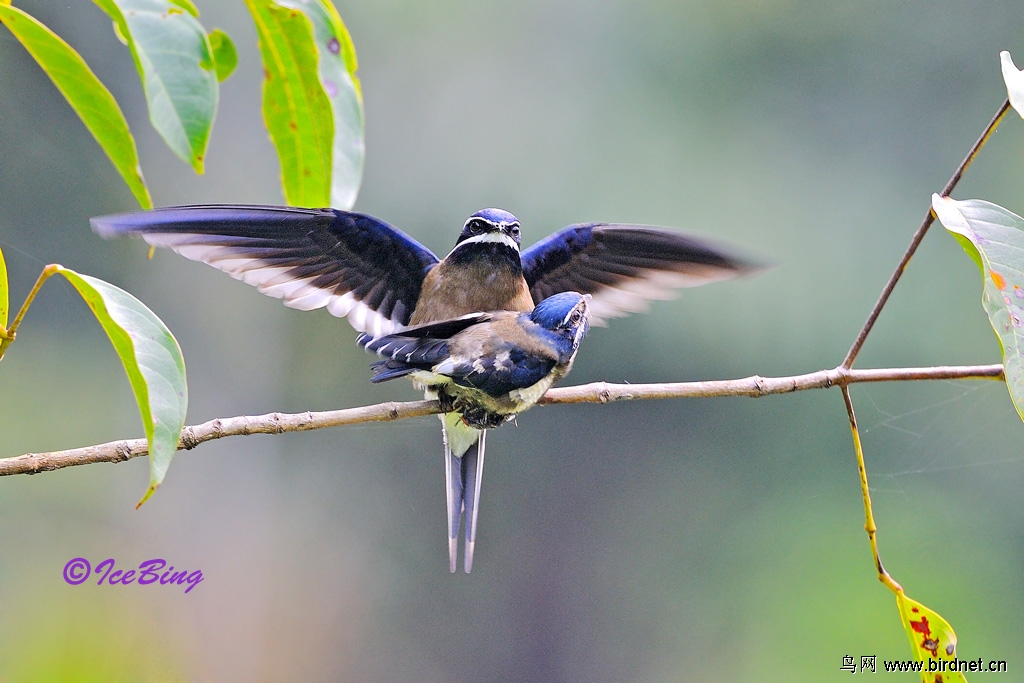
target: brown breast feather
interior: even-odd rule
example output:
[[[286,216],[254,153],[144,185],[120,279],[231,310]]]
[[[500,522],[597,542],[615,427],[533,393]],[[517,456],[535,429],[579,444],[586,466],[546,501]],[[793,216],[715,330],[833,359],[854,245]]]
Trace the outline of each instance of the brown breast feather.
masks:
[[[534,309],[534,302],[523,277],[503,270],[475,274],[472,269],[463,269],[462,277],[452,278],[448,264],[442,263],[430,270],[424,279],[419,299],[410,322],[410,326],[445,320],[470,313],[497,310],[524,312]]]

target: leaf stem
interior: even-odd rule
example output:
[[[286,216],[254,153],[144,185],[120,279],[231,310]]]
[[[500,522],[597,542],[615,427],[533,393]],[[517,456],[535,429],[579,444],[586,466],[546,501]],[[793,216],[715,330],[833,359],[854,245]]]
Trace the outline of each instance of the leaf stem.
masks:
[[[6,330],[0,329],[4,333],[0,335],[0,358],[1,360],[8,346],[15,340],[17,330],[27,311],[45,281],[58,272],[61,267],[59,264],[48,264],[43,270],[25,300],[11,324]]]
[[[882,291],[873,308],[842,363],[840,367],[851,368],[864,343],[892,292],[935,218],[930,206],[928,212],[915,233],[900,262]],[[948,196],[956,186],[963,175],[1010,108],[1009,100],[1005,100],[958,167],[941,192],[941,196]]]
[[[879,581],[899,596],[904,590],[884,568],[879,555],[877,540],[877,528],[874,520],[863,451],[853,405],[848,386],[843,386],[842,392],[850,423],[856,455],[865,513],[865,530],[868,535],[872,553]]]

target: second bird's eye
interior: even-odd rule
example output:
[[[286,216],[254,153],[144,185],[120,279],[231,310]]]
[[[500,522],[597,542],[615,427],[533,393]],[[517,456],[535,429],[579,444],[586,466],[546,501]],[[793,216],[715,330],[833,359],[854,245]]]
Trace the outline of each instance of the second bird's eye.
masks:
[[[516,226],[513,226],[510,230],[510,234],[513,238],[518,239],[520,236],[520,228]]]
[[[571,323],[575,325],[575,324],[579,324],[582,318],[582,314],[579,310],[575,310],[572,314],[570,318]]]

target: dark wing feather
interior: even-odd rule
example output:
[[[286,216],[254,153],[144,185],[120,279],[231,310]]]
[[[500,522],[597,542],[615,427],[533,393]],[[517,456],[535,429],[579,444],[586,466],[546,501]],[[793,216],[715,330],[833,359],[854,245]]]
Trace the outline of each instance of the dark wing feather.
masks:
[[[417,370],[429,370],[435,365],[449,356],[448,340],[454,335],[472,326],[489,321],[492,316],[486,313],[475,313],[449,320],[437,322],[406,329],[398,333],[376,338],[366,333],[359,335],[356,341],[358,346],[385,359],[371,365],[374,373],[371,383],[377,383],[405,376]]]
[[[368,215],[337,210],[263,206],[212,205],[174,207],[94,218],[90,221],[95,231],[103,237],[139,235],[151,245],[171,248],[183,256],[212,265],[235,278],[256,286],[262,293],[282,299],[287,306],[305,310],[326,307],[334,316],[347,317],[356,330],[380,337],[407,325],[418,299],[424,275],[439,261],[435,255],[418,242],[381,220]]]
[[[374,376],[370,378],[370,382],[375,384],[406,376],[417,370],[416,366],[406,364],[391,360],[384,360],[370,364]]]
[[[450,377],[456,384],[477,389],[496,397],[507,395],[511,391],[532,386],[549,374],[556,364],[559,354],[536,324],[526,322],[528,315],[503,312],[493,314],[494,319],[488,324],[471,328],[450,340],[450,358],[434,370]]]
[[[390,335],[377,339],[374,344],[369,344],[365,347],[386,359],[370,365],[374,373],[371,383],[379,383],[407,375],[417,370],[430,370],[435,364],[448,357],[449,349],[447,340],[424,338],[411,338],[394,335]]]
[[[474,388],[496,397],[506,395],[512,391],[532,386],[548,375],[556,364],[555,360],[545,356],[533,355],[516,346],[509,345],[507,358],[499,359],[493,355],[458,364],[446,372],[458,385]]]
[[[526,250],[522,256],[523,271],[535,304],[556,293],[571,291],[591,294],[590,313],[591,324],[602,325],[609,319],[647,309],[647,300],[673,298],[675,289],[727,279],[757,270],[759,265],[694,236],[647,226],[593,223],[568,226]]]
[[[462,316],[447,320],[430,323],[403,329],[391,337],[447,339],[475,325],[491,321],[494,317],[494,313],[472,313]],[[357,345],[370,351],[377,351],[369,343],[374,340],[372,336],[364,334],[357,338]]]

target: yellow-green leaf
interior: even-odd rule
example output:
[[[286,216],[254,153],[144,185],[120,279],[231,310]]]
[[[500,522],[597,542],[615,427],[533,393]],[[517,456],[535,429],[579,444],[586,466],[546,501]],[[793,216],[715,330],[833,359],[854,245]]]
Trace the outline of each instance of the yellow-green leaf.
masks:
[[[983,279],[983,305],[1002,348],[1005,379],[1009,392],[1019,415],[1024,419],[1024,219],[997,205],[979,200],[956,201],[950,198],[933,195],[932,203],[934,212],[945,228],[956,237],[967,253],[979,265]]]
[[[163,480],[178,446],[187,408],[187,389],[184,361],[177,341],[159,318],[135,297],[115,286],[93,277],[60,267],[56,270],[71,283],[83,298],[107,334],[126,371],[139,408],[147,440],[150,458],[150,485],[139,505],[149,498]]]
[[[927,683],[967,683],[963,673],[956,671],[949,671],[950,663],[956,660],[956,650],[957,638],[950,624],[935,612],[907,596],[902,591],[897,593],[897,604],[903,624],[917,659],[922,662],[922,682]],[[954,663],[954,668],[959,668],[958,663]]]
[[[340,16],[330,0],[277,0],[280,5],[302,11],[312,23],[314,40],[318,55],[319,78],[330,102],[334,124],[330,184],[330,206],[348,210],[354,205],[361,182],[365,152],[363,107],[360,86],[356,73],[357,65],[355,49],[350,36]]]
[[[303,12],[282,6],[270,0],[245,0],[256,26],[264,69],[263,111],[266,124],[280,161],[285,202],[294,206],[317,207],[329,206],[331,200],[330,185],[334,124],[330,100],[318,77],[318,55],[314,41],[312,24]]]
[[[206,150],[218,103],[219,91],[213,52],[205,31],[199,22],[194,5],[184,0],[94,0],[114,21],[121,35],[126,39],[142,81],[152,123],[171,149],[198,173],[203,173]]]
[[[24,46],[51,79],[109,157],[142,208],[152,208],[152,202],[139,165],[137,150],[127,123],[115,99],[74,49],[40,22],[21,10],[0,2],[0,20]]]
[[[170,0],[173,4],[184,9],[192,15],[192,16],[197,17],[199,16],[199,12],[196,6],[189,0]]]
[[[236,49],[228,34],[219,29],[214,29],[208,36],[215,64],[217,79],[222,82],[228,78],[237,67],[238,57]]]

